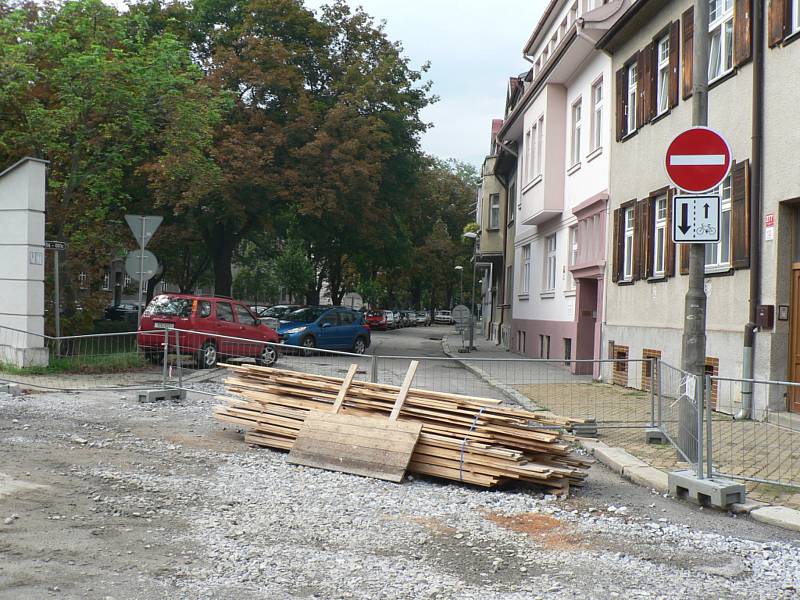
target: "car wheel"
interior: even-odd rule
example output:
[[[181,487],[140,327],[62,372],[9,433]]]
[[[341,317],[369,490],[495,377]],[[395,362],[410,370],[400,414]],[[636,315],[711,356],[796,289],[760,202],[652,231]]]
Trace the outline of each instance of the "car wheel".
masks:
[[[147,361],[153,364],[158,365],[162,364],[163,360],[163,353],[159,352],[146,352],[145,357]]]
[[[359,335],[354,341],[352,349],[353,353],[358,354],[365,354],[367,347],[365,339]]]
[[[316,346],[314,336],[308,335],[301,340],[301,346],[307,350],[302,351],[304,356],[310,356],[314,353],[312,351]]]
[[[266,345],[262,350],[258,358],[256,358],[256,364],[262,366],[269,367],[273,365],[277,362],[278,356],[277,351],[275,347],[271,345]]]
[[[216,345],[214,342],[209,340],[203,344],[197,357],[197,366],[201,369],[206,369],[213,368],[216,366],[218,358]]]

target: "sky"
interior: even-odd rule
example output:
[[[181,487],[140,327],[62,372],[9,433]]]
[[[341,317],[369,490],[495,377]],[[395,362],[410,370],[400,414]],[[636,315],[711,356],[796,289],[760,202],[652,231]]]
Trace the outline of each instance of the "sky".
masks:
[[[351,4],[361,6],[369,15],[386,22],[387,36],[394,41],[401,41],[413,68],[418,68],[426,62],[432,63],[426,77],[433,82],[432,93],[439,97],[439,101],[425,109],[422,114],[423,120],[433,125],[422,137],[422,148],[428,153],[443,159],[453,158],[479,166],[489,149],[492,118],[502,118],[508,77],[527,71],[530,66],[522,57],[522,48],[542,14],[548,0],[351,0]],[[327,0],[305,0],[306,7],[314,10]],[[105,0],[110,4],[124,8],[124,0]]]
[[[423,111],[423,119],[434,125],[422,138],[423,150],[444,159],[453,158],[479,166],[488,152],[490,143],[491,120],[503,116],[508,77],[528,70],[530,66],[522,57],[522,49],[546,6],[545,0],[355,0],[351,4],[362,6],[366,12],[379,20],[385,20],[387,36],[392,40],[401,41],[413,67],[417,68],[429,60],[432,65],[426,76],[434,83],[432,91],[441,100]],[[313,9],[325,3],[321,0],[306,0],[306,6]]]

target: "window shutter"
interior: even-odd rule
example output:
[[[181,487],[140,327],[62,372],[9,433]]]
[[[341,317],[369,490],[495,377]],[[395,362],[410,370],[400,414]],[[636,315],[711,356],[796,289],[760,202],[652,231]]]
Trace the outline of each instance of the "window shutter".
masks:
[[[677,106],[679,102],[679,59],[680,29],[680,22],[676,21],[672,23],[670,32],[669,47],[669,107],[673,108]]]
[[[611,274],[612,282],[617,282],[620,278],[620,263],[622,254],[621,249],[622,238],[621,234],[620,213],[620,209],[615,209],[613,212],[612,249],[612,272]]]
[[[682,14],[682,36],[683,40],[682,47],[682,85],[683,91],[682,98],[685,100],[691,97],[692,93],[693,63],[693,7],[691,7]]]
[[[637,108],[637,129],[650,121],[653,113],[652,104],[654,96],[655,86],[653,56],[654,58],[654,45],[652,42],[639,52],[637,63],[637,71],[638,75],[637,86],[637,93],[638,97]]]
[[[769,0],[768,13],[768,39],[769,47],[775,47],[781,43],[786,33],[786,29],[789,22],[786,16],[788,5],[790,0]]]
[[[616,140],[619,141],[625,136],[627,123],[626,118],[626,93],[627,83],[626,68],[624,67],[619,69],[616,73]]]
[[[654,198],[646,198],[640,202],[641,225],[642,256],[641,275],[642,279],[646,279],[653,275],[654,227],[654,216],[653,212],[654,206]]]
[[[753,0],[735,0],[734,9],[734,65],[740,66],[750,61],[752,57],[752,22]]]
[[[680,275],[689,275],[689,252],[690,244],[680,244]]]
[[[675,194],[674,190],[670,189],[667,194],[667,215],[665,227],[666,227],[666,237],[667,235],[665,262],[665,276],[670,277],[674,276],[675,262],[675,245],[672,236],[672,199]]]
[[[750,202],[749,177],[749,160],[734,163],[731,172],[732,176],[731,203],[731,223],[730,228],[731,264],[734,269],[744,269],[750,267],[750,229],[749,206]]]
[[[633,207],[634,213],[633,251],[632,280],[644,279],[644,273],[645,259],[644,255],[645,243],[645,220],[643,207],[645,201],[634,201]]]

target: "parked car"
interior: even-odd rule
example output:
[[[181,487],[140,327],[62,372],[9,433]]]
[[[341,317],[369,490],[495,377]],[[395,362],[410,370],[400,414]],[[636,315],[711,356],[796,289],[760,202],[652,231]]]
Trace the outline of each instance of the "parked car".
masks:
[[[434,317],[434,322],[440,324],[454,324],[454,319],[452,318],[451,311],[447,310],[436,310]]]
[[[300,305],[276,305],[269,308],[262,313],[258,315],[262,322],[273,329],[277,330],[284,323],[288,322],[287,317],[290,313],[303,307]]]
[[[387,329],[395,329],[399,326],[395,318],[395,315],[393,311],[384,310],[386,311],[382,311],[386,319]]]
[[[407,326],[417,327],[416,314],[412,311],[401,311]]]
[[[137,322],[138,316],[138,309],[137,304],[129,303],[123,303],[115,306],[111,304],[105,308],[104,315],[104,320]]]
[[[384,331],[388,330],[388,323],[386,315],[383,311],[371,311],[366,314],[366,323],[369,325],[370,329],[374,329]]]
[[[155,296],[143,313],[137,337],[138,347],[151,362],[159,362],[163,356],[164,334],[159,329],[177,329],[181,353],[194,354],[198,368],[213,368],[221,358],[253,358],[258,365],[270,366],[278,360],[277,346],[271,345],[279,343],[279,336],[274,330],[260,322],[243,303],[227,298],[200,296],[185,294],[169,294]],[[175,343],[174,337],[170,335],[170,343]]]
[[[363,321],[362,313],[348,308],[340,307],[304,307],[287,315],[288,322],[282,325],[278,330],[281,343],[293,346],[301,346],[308,349],[317,348],[323,349],[348,350],[358,354],[365,353],[371,342],[370,328]]]
[[[266,311],[267,311],[272,307],[265,305],[250,305],[249,308],[252,313],[257,317],[262,317]]]
[[[400,311],[396,309],[393,313],[397,328],[405,327],[405,322]]]
[[[425,311],[421,311],[416,313],[416,322],[418,326],[430,326],[431,322],[429,313]]]

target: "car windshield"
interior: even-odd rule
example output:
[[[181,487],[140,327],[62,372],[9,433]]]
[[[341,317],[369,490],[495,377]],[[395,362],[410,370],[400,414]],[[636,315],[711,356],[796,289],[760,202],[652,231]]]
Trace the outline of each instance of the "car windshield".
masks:
[[[318,319],[326,309],[316,308],[301,308],[303,309],[295,310],[288,315],[288,319],[291,321],[305,323],[312,323]]]
[[[270,317],[279,318],[287,314],[292,308],[285,306],[274,306],[268,309],[267,309],[261,313],[261,317]]]
[[[383,317],[385,313],[381,312],[372,311],[368,313],[369,318],[370,317]]]
[[[191,314],[192,308],[192,300],[187,298],[183,298],[162,295],[154,298],[145,311],[145,316],[168,316],[188,318]]]

